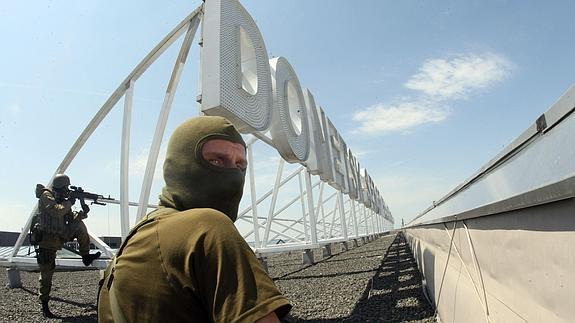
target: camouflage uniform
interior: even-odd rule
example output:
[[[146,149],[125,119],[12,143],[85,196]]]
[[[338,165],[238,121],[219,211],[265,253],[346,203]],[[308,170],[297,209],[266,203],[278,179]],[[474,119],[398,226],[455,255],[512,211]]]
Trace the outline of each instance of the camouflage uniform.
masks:
[[[51,190],[38,185],[36,193],[39,199],[38,206],[40,229],[42,235],[39,244],[37,259],[40,271],[39,284],[40,282],[39,295],[40,301],[44,302],[48,301],[55,267],[56,251],[62,248],[63,244],[76,238],[78,241],[80,254],[84,256],[89,254],[90,240],[86,227],[82,220],[84,215],[83,211],[77,212],[72,211],[71,206],[71,202],[67,200],[59,203],[55,198]]]

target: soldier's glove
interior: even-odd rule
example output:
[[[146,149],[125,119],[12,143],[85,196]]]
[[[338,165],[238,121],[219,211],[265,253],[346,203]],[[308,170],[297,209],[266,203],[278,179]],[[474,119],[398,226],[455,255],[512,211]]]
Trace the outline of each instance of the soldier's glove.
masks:
[[[69,201],[71,205],[74,205],[76,201],[76,199],[74,198],[68,198],[68,202]]]

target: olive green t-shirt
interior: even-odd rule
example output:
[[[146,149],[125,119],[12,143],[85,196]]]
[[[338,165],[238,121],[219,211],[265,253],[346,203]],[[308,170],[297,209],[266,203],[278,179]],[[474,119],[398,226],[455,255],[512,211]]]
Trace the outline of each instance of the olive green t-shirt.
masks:
[[[166,214],[161,212],[154,220],[140,227],[137,232],[128,241],[117,260],[113,277],[113,286],[119,306],[128,322],[253,322],[275,311],[278,317],[285,316],[291,307],[287,299],[280,293],[230,219],[224,214],[216,210],[204,208]],[[100,293],[98,310],[99,322],[113,322],[106,280]]]

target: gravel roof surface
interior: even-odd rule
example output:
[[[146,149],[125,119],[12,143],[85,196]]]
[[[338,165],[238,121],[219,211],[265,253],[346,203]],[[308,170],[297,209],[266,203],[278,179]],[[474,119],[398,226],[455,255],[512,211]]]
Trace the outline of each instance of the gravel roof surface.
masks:
[[[423,294],[420,274],[404,237],[400,234],[386,236],[346,251],[340,246],[332,249],[332,256],[321,260],[320,250],[315,251],[316,264],[311,266],[301,266],[301,255],[283,255],[268,262],[270,275],[274,278],[276,284],[290,300],[294,306],[287,321],[298,322],[435,322],[434,311]]]
[[[37,290],[39,273],[33,272],[20,272],[23,287],[11,289],[7,287],[7,273],[0,274],[0,280],[2,291],[0,295],[0,322],[43,322],[47,321],[56,322],[97,322],[96,298],[99,275],[98,269],[89,271],[65,272],[55,272],[53,279],[50,306],[53,313],[61,317],[60,319],[45,319],[42,315]]]
[[[332,257],[322,258],[322,250],[314,250],[314,257],[317,262],[313,265],[302,265],[302,253],[280,254],[268,257],[268,269],[276,284],[292,303],[293,308],[286,322],[435,322],[434,311],[423,294],[421,284],[421,276],[403,236],[389,235],[356,247],[350,247],[347,251],[339,245],[332,246]],[[57,319],[46,320],[56,322],[97,322],[96,296],[99,271],[81,271],[79,272],[56,272],[54,275],[50,306],[53,313],[61,317]],[[8,276],[4,273],[0,275],[0,283],[3,289],[0,295],[0,322],[44,322],[37,297],[37,285],[38,273],[20,271],[23,288],[12,289],[5,287]]]

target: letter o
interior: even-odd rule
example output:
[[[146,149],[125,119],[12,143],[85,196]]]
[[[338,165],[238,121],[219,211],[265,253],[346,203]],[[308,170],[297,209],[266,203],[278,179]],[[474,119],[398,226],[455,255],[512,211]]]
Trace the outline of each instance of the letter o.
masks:
[[[274,145],[282,157],[289,162],[305,162],[308,157],[310,143],[307,110],[305,103],[301,86],[295,72],[287,60],[281,56],[270,60],[270,68],[271,72],[273,105],[272,120],[270,131]]]

